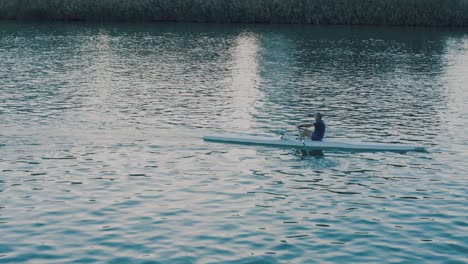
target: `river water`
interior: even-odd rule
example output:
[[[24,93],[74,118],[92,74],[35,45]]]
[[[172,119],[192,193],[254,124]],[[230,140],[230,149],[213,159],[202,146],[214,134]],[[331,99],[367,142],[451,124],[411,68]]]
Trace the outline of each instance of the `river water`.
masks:
[[[172,24],[147,24],[23,23],[1,22],[0,31],[0,263],[369,263],[463,263],[468,261],[468,198],[467,194],[468,120],[468,33],[465,29],[374,27]],[[312,119],[308,116],[317,111],[324,112],[328,136],[360,138],[370,141],[422,144],[429,146],[428,153],[354,152],[327,151],[323,156],[301,156],[293,150],[203,142],[202,136],[222,132],[279,136],[283,131],[294,132],[294,124]]]

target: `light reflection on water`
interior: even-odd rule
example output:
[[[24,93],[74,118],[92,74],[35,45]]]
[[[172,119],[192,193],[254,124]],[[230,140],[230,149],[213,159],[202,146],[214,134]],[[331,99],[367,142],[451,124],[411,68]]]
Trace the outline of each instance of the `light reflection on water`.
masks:
[[[293,262],[312,263],[335,262],[466,262],[466,166],[467,146],[466,122],[468,38],[462,30],[353,27],[252,26],[149,24],[134,25],[122,24],[99,25],[85,24],[24,24],[2,23],[0,29],[0,174],[0,262],[141,262],[155,260],[166,262]],[[317,110],[325,112],[330,135],[388,142],[416,142],[430,146],[430,153],[369,153],[325,152],[325,156],[303,158],[292,150],[205,143],[200,136],[219,131],[232,131],[253,134],[280,134]]]

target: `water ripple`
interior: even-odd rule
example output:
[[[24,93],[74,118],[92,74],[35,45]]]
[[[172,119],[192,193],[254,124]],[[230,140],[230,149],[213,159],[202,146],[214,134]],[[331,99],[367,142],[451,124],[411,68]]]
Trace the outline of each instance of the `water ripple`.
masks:
[[[0,151],[0,231],[0,263],[95,263],[324,263],[351,262],[466,263],[467,204],[466,187],[466,117],[468,42],[466,33],[452,29],[410,29],[398,28],[243,25],[119,24],[46,24],[1,22],[0,33]],[[429,153],[368,153],[328,152],[312,157],[292,150],[206,143],[200,138],[205,134],[230,131],[257,134],[278,135],[284,132],[294,133],[294,124],[306,120],[317,110],[324,112],[330,136],[360,138],[373,141],[426,144],[430,146]]]

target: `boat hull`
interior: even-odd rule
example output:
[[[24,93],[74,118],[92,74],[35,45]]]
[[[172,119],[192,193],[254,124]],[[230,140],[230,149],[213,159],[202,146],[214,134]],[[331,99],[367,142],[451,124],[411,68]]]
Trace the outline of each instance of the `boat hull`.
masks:
[[[269,137],[265,136],[231,135],[212,135],[203,137],[204,141],[240,144],[259,145],[279,147],[290,147],[311,150],[326,150],[330,149],[343,150],[366,151],[426,151],[426,147],[421,145],[398,144],[382,143],[365,142],[352,139],[334,138],[326,138],[321,141],[317,141],[307,140],[303,141],[292,138]]]

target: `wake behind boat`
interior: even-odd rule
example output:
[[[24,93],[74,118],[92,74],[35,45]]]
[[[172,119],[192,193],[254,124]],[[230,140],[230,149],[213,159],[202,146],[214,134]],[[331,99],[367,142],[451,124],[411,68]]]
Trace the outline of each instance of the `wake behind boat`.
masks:
[[[426,151],[426,147],[422,145],[396,144],[390,143],[383,143],[365,142],[354,139],[336,138],[325,138],[321,141],[313,141],[309,139],[297,139],[296,137],[286,136],[277,137],[267,136],[258,136],[242,135],[227,134],[223,135],[218,135],[204,136],[203,139],[207,141],[227,143],[242,144],[261,145],[277,147],[290,147],[308,150],[328,150],[332,149],[337,150],[368,151],[399,151],[403,152],[408,151]]]

